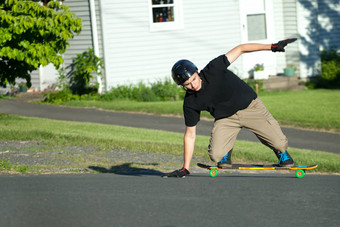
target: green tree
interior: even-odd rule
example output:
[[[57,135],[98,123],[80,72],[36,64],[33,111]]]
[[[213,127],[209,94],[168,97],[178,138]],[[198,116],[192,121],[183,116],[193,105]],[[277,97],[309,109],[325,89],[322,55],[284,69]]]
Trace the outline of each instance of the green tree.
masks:
[[[15,84],[15,80],[18,78],[26,79],[28,87],[31,87],[31,82],[30,73],[41,65],[45,66],[52,62],[57,69],[63,63],[63,59],[61,55],[65,52],[68,45],[68,39],[73,38],[75,34],[79,34],[82,28],[82,24],[81,19],[71,12],[69,8],[58,1],[50,1],[47,5],[47,7],[43,6],[36,2],[20,0],[0,0],[0,86],[6,87],[6,84]]]

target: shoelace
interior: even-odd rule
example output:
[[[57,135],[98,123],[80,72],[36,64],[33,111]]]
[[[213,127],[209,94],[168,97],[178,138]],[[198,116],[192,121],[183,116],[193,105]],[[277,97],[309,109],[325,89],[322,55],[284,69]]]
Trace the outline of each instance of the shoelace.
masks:
[[[290,159],[287,153],[285,152],[278,155],[280,155],[279,163],[285,162],[286,161]]]
[[[222,163],[226,163],[228,160],[228,153],[227,155],[223,157],[223,159],[219,162]]]
[[[190,173],[190,171],[186,170],[184,167],[178,171],[181,173],[187,171],[189,175]]]

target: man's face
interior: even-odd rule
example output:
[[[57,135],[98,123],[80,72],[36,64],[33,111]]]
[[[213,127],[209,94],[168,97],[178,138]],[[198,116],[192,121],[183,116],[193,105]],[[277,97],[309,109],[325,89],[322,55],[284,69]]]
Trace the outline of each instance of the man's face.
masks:
[[[198,91],[201,89],[202,85],[202,81],[197,72],[195,72],[188,80],[183,83],[183,87],[184,87],[191,90]]]

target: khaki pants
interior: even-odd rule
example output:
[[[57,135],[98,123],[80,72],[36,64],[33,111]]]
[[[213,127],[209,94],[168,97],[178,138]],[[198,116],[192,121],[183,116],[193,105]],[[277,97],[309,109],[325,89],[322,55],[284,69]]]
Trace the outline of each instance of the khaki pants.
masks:
[[[260,99],[258,98],[253,100],[247,108],[239,111],[230,117],[215,121],[212,131],[208,150],[211,161],[218,162],[233,148],[236,138],[242,127],[246,128],[253,132],[263,144],[274,150],[277,150],[282,152],[286,151],[288,145],[288,141],[286,137],[283,133],[278,123],[269,112]]]

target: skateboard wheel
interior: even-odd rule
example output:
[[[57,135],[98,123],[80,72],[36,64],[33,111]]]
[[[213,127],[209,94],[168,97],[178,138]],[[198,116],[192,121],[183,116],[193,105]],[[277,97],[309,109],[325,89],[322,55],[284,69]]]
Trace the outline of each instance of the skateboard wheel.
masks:
[[[218,170],[216,169],[212,169],[209,171],[209,175],[212,177],[216,177],[218,174]]]
[[[300,169],[298,170],[296,170],[296,177],[299,178],[303,178],[305,175],[305,171]]]

